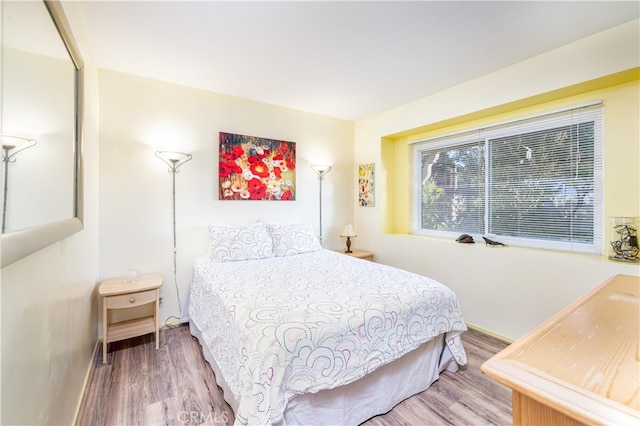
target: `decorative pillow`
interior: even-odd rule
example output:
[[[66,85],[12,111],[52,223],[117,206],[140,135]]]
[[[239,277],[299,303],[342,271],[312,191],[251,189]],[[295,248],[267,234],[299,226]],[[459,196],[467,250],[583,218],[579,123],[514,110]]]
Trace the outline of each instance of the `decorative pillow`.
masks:
[[[307,222],[302,223],[281,225],[277,224],[271,224],[267,225],[272,237],[275,256],[280,257],[298,254],[320,250],[322,247],[314,232],[312,225]]]
[[[273,244],[271,236],[266,226],[262,221],[257,223],[246,225],[219,225],[209,224],[210,242],[210,255],[213,261],[224,262],[246,260],[252,260],[273,257]]]

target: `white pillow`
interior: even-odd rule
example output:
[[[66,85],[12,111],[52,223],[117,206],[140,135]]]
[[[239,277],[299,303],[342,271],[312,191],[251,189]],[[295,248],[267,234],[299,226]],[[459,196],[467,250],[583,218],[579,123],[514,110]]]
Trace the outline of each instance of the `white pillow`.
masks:
[[[224,262],[246,260],[253,260],[272,257],[274,256],[272,238],[266,226],[262,221],[257,223],[245,225],[221,225],[209,224],[210,244],[210,255],[212,259],[217,262]]]
[[[271,224],[267,225],[273,240],[274,255],[280,257],[298,254],[320,250],[322,247],[314,232],[311,224],[307,222],[302,223],[280,225],[278,224]]]

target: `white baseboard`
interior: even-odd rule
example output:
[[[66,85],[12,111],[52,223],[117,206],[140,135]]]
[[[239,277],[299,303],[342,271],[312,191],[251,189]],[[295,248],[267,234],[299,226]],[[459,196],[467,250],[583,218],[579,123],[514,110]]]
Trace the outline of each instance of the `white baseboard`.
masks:
[[[90,364],[85,375],[81,393],[76,407],[73,419],[73,425],[77,424],[78,419],[86,391],[89,384],[95,368],[95,358],[100,347],[102,343],[102,339],[98,338],[94,347],[90,360]]]
[[[466,324],[469,329],[471,329],[484,333],[501,340],[509,343],[513,343],[516,339],[511,338],[481,327],[474,324],[470,323],[467,322]]]

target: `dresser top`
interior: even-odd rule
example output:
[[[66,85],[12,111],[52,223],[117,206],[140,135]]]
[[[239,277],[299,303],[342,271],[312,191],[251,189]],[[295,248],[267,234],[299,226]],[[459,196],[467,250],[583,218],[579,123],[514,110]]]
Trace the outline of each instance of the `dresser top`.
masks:
[[[640,421],[640,344],[639,340],[640,308],[640,277],[625,275],[616,275],[580,299],[557,314],[489,360],[482,367],[484,372],[509,386],[538,400],[542,400],[560,411],[588,422],[621,424],[628,420]]]

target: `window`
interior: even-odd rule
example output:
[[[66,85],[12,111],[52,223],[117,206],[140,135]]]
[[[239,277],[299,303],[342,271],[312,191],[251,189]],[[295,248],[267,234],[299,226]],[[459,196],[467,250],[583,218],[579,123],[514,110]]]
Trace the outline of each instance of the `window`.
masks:
[[[464,233],[482,235],[512,245],[597,253],[602,252],[602,108],[599,104],[585,106],[414,143],[414,233],[454,237]]]

